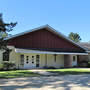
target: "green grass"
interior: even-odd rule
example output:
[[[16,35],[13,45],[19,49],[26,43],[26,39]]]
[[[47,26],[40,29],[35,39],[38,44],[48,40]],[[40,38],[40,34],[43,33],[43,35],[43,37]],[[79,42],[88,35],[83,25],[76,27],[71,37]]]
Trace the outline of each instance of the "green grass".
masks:
[[[40,74],[37,74],[32,72],[28,70],[14,70],[12,71],[0,71],[0,78],[12,78],[23,77],[27,77],[40,76]]]
[[[31,77],[38,76],[42,76],[42,75],[35,73],[31,72],[33,71],[25,70],[13,70],[11,71],[0,71],[0,78],[12,78],[25,77]],[[90,69],[84,69],[74,68],[71,68],[67,69],[42,69],[48,72],[52,72],[58,74],[56,75],[61,75],[74,74],[72,75],[81,74],[90,74]]]
[[[46,71],[59,74],[59,75],[72,74],[76,74],[74,75],[79,74],[90,74],[90,69],[85,69],[81,68],[83,69],[75,68],[70,68],[66,69],[48,69],[44,70]]]

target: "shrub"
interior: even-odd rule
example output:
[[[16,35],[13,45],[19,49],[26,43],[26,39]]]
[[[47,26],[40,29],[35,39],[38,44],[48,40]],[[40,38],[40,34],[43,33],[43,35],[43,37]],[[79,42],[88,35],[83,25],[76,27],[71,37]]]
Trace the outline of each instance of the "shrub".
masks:
[[[90,62],[89,60],[87,67],[90,68]]]
[[[47,69],[57,69],[53,66],[48,66],[50,67],[45,66],[42,68]]]
[[[81,61],[79,66],[82,67],[87,67],[88,65],[88,61],[84,60],[85,61]]]
[[[48,69],[57,69],[53,66],[49,66],[51,67],[48,67]]]
[[[7,70],[14,69],[16,65],[14,64],[16,63],[6,61],[2,62],[2,64],[3,68],[2,66],[3,70]]]
[[[48,67],[46,66],[42,67],[45,69],[48,69]]]
[[[3,64],[1,62],[0,66],[0,70],[4,69],[3,68]]]

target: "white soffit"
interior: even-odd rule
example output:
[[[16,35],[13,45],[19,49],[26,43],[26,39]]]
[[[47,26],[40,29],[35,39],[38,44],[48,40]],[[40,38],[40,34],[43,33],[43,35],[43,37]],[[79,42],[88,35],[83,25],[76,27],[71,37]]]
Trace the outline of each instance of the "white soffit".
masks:
[[[17,53],[31,53],[44,54],[59,54],[63,55],[64,54],[69,55],[67,54],[74,55],[88,55],[88,53],[75,53],[63,52],[55,52],[45,51],[33,50],[21,49],[16,48],[15,51]]]

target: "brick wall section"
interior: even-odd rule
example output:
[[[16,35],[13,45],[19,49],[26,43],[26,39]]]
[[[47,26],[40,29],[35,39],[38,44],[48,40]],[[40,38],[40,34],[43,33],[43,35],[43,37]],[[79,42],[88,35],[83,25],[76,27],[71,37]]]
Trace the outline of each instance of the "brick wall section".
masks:
[[[72,67],[72,55],[64,55],[64,67]]]
[[[80,64],[80,62],[85,61],[90,61],[90,57],[89,59],[90,55],[79,55],[78,58],[78,64]]]

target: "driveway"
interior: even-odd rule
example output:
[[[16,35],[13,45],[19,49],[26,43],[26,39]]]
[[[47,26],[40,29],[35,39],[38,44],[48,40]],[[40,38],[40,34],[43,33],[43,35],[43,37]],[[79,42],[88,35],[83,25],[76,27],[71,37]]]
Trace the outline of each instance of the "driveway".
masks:
[[[18,78],[10,79],[0,79],[0,90],[90,90],[90,75],[65,75],[63,76],[49,76],[33,77]]]

